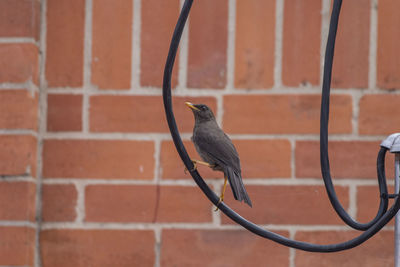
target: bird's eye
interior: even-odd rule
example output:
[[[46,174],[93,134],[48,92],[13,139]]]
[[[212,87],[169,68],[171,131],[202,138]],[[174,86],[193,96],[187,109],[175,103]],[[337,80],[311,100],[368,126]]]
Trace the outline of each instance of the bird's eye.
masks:
[[[204,111],[208,110],[207,109],[207,107],[205,106],[201,106],[201,110]]]

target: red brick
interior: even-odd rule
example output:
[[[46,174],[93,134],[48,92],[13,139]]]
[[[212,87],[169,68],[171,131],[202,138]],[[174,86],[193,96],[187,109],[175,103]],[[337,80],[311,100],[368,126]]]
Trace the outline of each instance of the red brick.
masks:
[[[40,242],[41,244],[41,257],[43,267],[57,266],[60,267],[72,266],[79,267],[94,266],[98,267],[113,266],[125,267],[132,266],[141,266],[145,267],[154,265],[154,233],[151,231],[119,230],[45,230],[41,232]]]
[[[359,130],[360,134],[371,135],[388,135],[399,131],[400,118],[397,113],[400,101],[400,95],[364,95],[360,101]]]
[[[269,88],[273,86],[274,81],[274,77],[275,21],[275,1],[269,0],[268,1],[262,0],[253,1],[239,0],[236,5],[236,34],[235,57],[235,87],[240,88]]]
[[[351,267],[358,266],[369,267],[373,267],[377,266],[382,267],[394,266],[394,248],[393,232],[389,231],[382,231],[361,245],[353,249],[335,253],[311,253],[298,250],[296,252],[295,263],[296,267],[316,266],[337,267],[335,266]],[[361,233],[354,231],[314,231],[310,232],[297,232],[295,238],[303,241],[320,244],[330,244],[347,241],[359,235]]]
[[[49,0],[47,3],[47,31],[46,54],[46,79],[49,87],[80,87],[83,83],[83,71],[84,29],[85,5],[85,0]]]
[[[94,185],[86,187],[86,195],[85,204],[86,216],[85,220],[91,222],[191,222],[211,222],[211,204],[196,187],[182,186],[142,186],[120,185]]]
[[[47,118],[47,130],[56,132],[59,131],[82,131],[82,95],[51,94],[49,94],[47,99],[48,103]]]
[[[0,3],[0,25],[3,25],[0,28],[0,37],[31,37],[37,39],[39,38],[39,30],[40,8],[40,1],[36,0],[22,0],[18,1],[12,0],[2,0]]]
[[[226,83],[227,59],[227,35],[228,13],[228,0],[222,0],[217,1],[211,0],[203,0],[201,1],[196,1],[193,6],[190,18],[189,37],[188,72],[188,87],[193,88],[225,88]]]
[[[23,227],[5,227],[1,226],[0,229],[1,242],[0,243],[0,265],[13,265],[11,266],[22,265],[26,266],[28,265],[33,266],[34,262],[35,236],[35,230],[31,228]]]
[[[244,178],[277,177],[290,177],[291,173],[291,168],[290,164],[291,158],[291,148],[290,143],[286,140],[233,140],[238,152],[241,160],[242,172]],[[178,154],[172,141],[164,141],[161,146],[161,159],[162,177],[168,179],[177,179],[190,177],[189,173],[183,174],[184,166]],[[203,177],[210,178],[223,178],[223,174],[219,172],[215,172],[208,168],[199,165],[199,170]],[[201,159],[195,150],[191,141],[183,142],[187,148],[189,153],[193,159]]]
[[[393,0],[387,0],[385,1],[380,1],[378,11],[378,28],[377,61],[377,83],[379,87],[386,89],[400,88],[400,52],[398,48],[400,45],[400,37],[398,33],[398,30],[400,26],[400,18],[397,12],[400,7],[400,2]]]
[[[36,138],[30,136],[16,135],[18,136],[4,135],[0,135],[0,175],[27,175],[36,176],[36,155],[37,143]]]
[[[121,96],[100,95],[96,96],[92,96],[90,100],[90,130],[94,132],[141,132],[145,133],[152,132],[169,132],[162,100],[159,96]],[[184,103],[191,100],[194,103],[203,103],[209,105],[214,112],[216,111],[216,102],[215,98],[207,97],[174,97],[173,102],[176,119],[180,131],[187,132],[192,132],[194,121],[192,113]]]
[[[380,149],[379,142],[361,141],[329,141],[329,150],[331,173],[332,177],[339,178],[377,178],[376,164],[377,156]],[[298,141],[296,144],[296,177],[307,178],[321,178],[320,161],[320,147],[318,141]],[[386,161],[389,169],[393,170],[393,158],[388,154]],[[388,177],[393,176],[389,172]]]
[[[0,44],[0,83],[22,83],[26,82],[30,80],[37,84],[38,82],[38,49],[36,45],[32,44],[24,43],[26,44]]]
[[[284,267],[289,266],[289,248],[277,245],[274,243],[255,236],[249,232],[242,230],[174,230],[164,230],[162,234],[161,259],[161,266],[173,266],[177,267],[184,266],[263,266],[280,266]],[[278,232],[279,234],[288,236],[288,232]],[[266,251],[268,251],[268,256],[266,257]]]
[[[332,83],[332,87],[341,88],[368,88],[369,54],[370,10],[370,0],[345,1],[343,4],[340,18],[340,23],[337,38],[335,52],[335,58],[333,68]]]
[[[320,109],[320,95],[229,95],[224,97],[224,128],[228,133],[232,133],[242,134],[246,133],[251,134],[302,134],[319,133]],[[352,103],[351,96],[343,95],[333,95],[331,98],[331,110],[330,133],[351,133],[352,129],[351,121],[352,117]]]
[[[360,222],[368,222],[375,218],[377,212],[379,208],[380,197],[379,188],[376,184],[373,186],[359,186],[357,189],[357,220]],[[391,193],[395,193],[393,186],[389,186],[388,190],[390,194]],[[388,225],[394,225],[394,219],[393,219]],[[391,206],[393,202],[391,199],[389,202],[389,206]],[[392,167],[391,172],[394,172]]]
[[[35,221],[35,207],[36,191],[34,183],[22,182],[6,182],[2,181],[4,182],[0,182],[0,220],[28,221]]]
[[[253,204],[253,208],[249,208],[248,206],[233,199],[233,196],[229,188],[226,193],[225,202],[229,204],[232,208],[244,217],[257,224],[286,224],[309,225],[331,225],[335,224],[342,225],[342,222],[333,209],[330,203],[324,186],[304,186],[300,185],[294,186],[251,186],[247,185],[246,187]],[[339,199],[345,209],[347,209],[349,200],[349,193],[347,187],[338,186],[335,188]],[[224,223],[233,224],[234,222],[223,214],[222,221]]]
[[[42,190],[42,215],[43,221],[73,221],[76,217],[76,213],[75,209],[77,200],[77,192],[75,186],[70,184],[56,184],[52,185],[48,184],[44,184]]]
[[[152,179],[154,172],[154,164],[153,160],[154,148],[154,143],[149,141],[133,141],[111,140],[47,140],[44,142],[43,163],[43,173],[44,177],[59,178],[88,178],[133,179]]]
[[[2,90],[0,93],[0,128],[7,129],[29,129],[36,130],[37,128],[38,97],[37,93],[32,94],[32,92],[25,90]]]
[[[148,0],[142,2],[141,43],[141,86],[151,86],[162,87],[164,66],[169,48],[170,41],[180,9],[180,1],[178,0],[166,1]],[[177,71],[179,67],[179,60],[177,55],[172,76],[172,84],[174,88],[177,81]]]
[[[108,0],[93,0],[93,12],[92,69],[92,83],[96,85],[101,89],[129,89],[131,80],[131,53],[132,43],[133,1],[129,0],[110,1]]]
[[[318,85],[320,73],[320,53],[321,31],[321,0],[315,0],[301,1],[293,0],[289,0],[285,2],[284,9],[283,35],[282,76],[283,84],[287,86],[298,86],[301,84],[307,84]]]

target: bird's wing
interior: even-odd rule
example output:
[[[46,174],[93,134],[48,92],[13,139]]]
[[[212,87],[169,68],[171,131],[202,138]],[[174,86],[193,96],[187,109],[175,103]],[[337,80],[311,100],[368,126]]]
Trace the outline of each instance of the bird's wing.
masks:
[[[216,134],[215,132],[211,135],[210,133],[206,132],[200,135],[196,135],[195,140],[197,144],[202,151],[202,153],[205,153],[220,165],[230,166],[234,170],[239,173],[241,173],[240,166],[240,160],[237,152],[232,142],[228,136],[221,130]]]

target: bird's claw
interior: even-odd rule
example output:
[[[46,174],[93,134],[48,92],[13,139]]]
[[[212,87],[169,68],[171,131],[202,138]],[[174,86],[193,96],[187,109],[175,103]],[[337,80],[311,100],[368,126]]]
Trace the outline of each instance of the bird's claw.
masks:
[[[222,195],[219,199],[219,200],[216,206],[216,209],[214,210],[215,212],[219,210],[219,205],[222,201],[223,202],[224,197]]]
[[[190,170],[190,172],[195,171],[197,168],[197,162],[194,160],[192,160],[193,166],[194,166],[192,170]],[[185,165],[184,172],[186,174],[188,170],[186,166]]]

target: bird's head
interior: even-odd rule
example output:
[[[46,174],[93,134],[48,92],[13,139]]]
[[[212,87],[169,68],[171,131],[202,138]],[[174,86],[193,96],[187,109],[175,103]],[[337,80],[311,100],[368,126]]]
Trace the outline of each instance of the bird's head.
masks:
[[[194,115],[196,122],[201,122],[205,121],[216,120],[212,111],[207,105],[203,104],[193,104],[189,102],[185,102],[185,103],[192,111]]]

